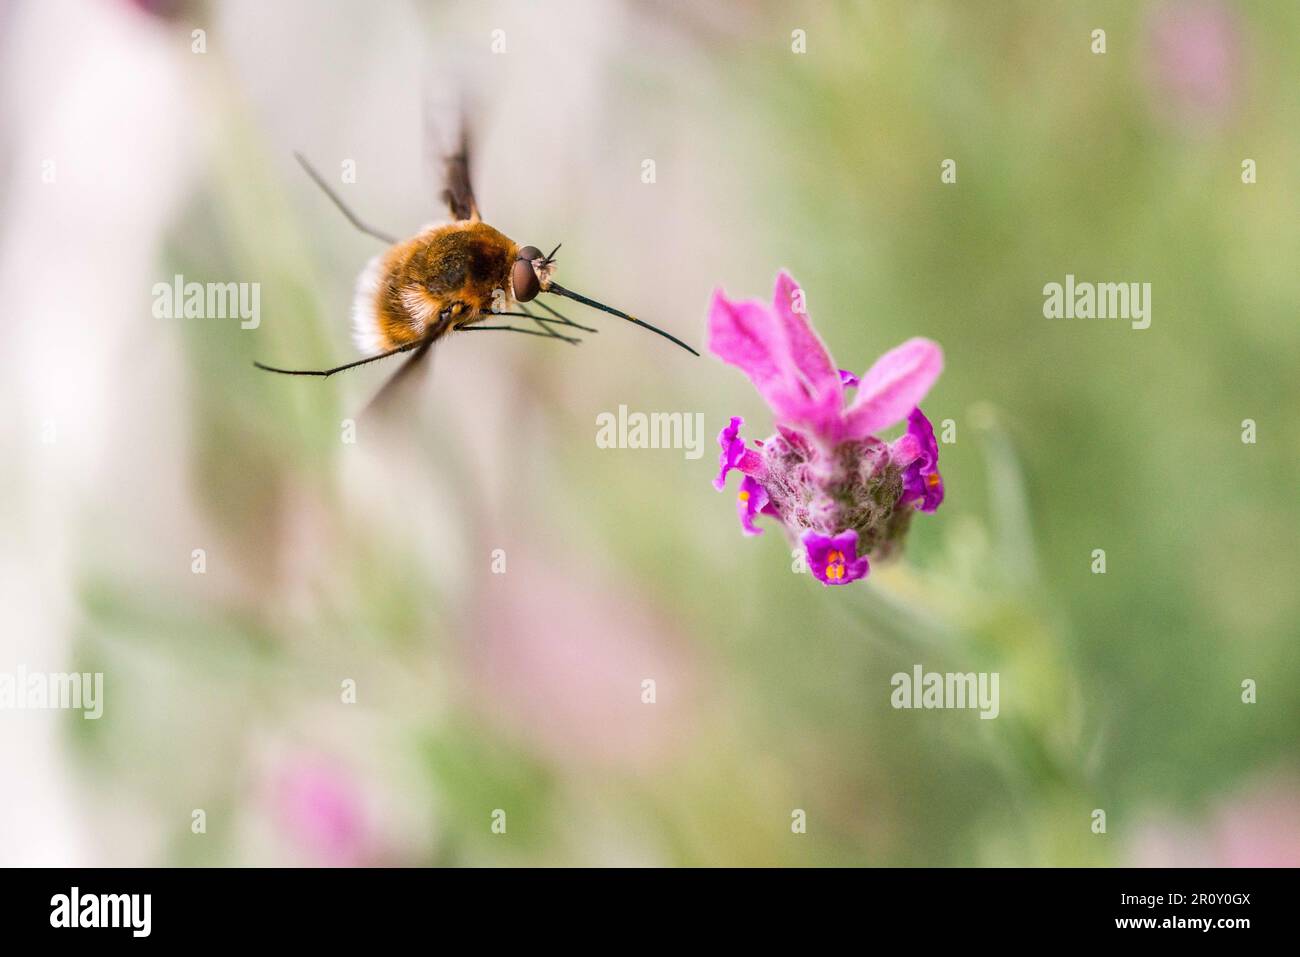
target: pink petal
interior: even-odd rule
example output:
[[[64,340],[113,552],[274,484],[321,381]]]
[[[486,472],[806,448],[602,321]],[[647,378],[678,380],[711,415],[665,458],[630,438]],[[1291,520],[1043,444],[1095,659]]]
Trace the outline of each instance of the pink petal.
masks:
[[[790,364],[785,338],[774,317],[765,304],[753,300],[740,302],[729,301],[720,289],[715,291],[709,314],[709,349],[724,361],[741,369],[770,403],[772,393],[782,393]]]
[[[775,313],[785,332],[791,356],[797,368],[817,395],[822,395],[828,390],[842,395],[840,375],[824,345],[809,323],[806,312],[800,313],[793,310],[794,297],[799,288],[787,271],[781,270],[777,277],[773,299]]]
[[[913,338],[881,356],[862,377],[856,398],[846,413],[845,436],[851,438],[863,438],[888,428],[905,418],[920,403],[942,371],[943,365],[942,349],[935,343],[925,338]]]
[[[733,303],[718,289],[711,304],[709,316],[709,349],[720,358],[744,371],[771,408],[777,420],[798,423],[820,422],[826,418],[826,407],[833,404],[837,413],[842,404],[842,395],[825,393],[811,395],[792,358],[788,339],[782,322],[766,304],[752,300]]]

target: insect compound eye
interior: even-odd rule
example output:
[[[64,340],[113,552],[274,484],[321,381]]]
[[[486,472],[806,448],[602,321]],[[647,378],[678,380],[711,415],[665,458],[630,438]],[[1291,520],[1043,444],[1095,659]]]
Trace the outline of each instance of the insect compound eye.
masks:
[[[517,259],[531,261],[542,257],[542,253],[537,247],[529,246],[525,246],[518,249]]]
[[[511,281],[515,298],[518,302],[527,302],[533,300],[540,291],[540,283],[530,261],[521,258],[514,263],[511,274]]]

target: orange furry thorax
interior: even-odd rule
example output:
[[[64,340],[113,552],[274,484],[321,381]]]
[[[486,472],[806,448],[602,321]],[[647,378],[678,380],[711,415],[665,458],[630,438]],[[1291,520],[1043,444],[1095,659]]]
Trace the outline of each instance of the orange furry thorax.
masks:
[[[480,221],[466,220],[427,228],[415,237],[391,247],[371,260],[359,278],[354,303],[354,322],[358,345],[367,350],[385,350],[422,339],[443,313],[451,316],[448,330],[480,320],[491,314],[493,306],[505,309],[511,301],[510,271],[519,246],[496,229]]]

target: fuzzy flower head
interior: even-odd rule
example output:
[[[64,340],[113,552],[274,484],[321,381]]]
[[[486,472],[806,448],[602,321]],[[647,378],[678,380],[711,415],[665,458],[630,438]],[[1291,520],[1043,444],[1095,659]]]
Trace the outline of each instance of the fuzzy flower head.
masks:
[[[721,491],[731,469],[743,473],[738,508],[744,533],[761,533],[754,521],[759,514],[778,519],[792,539],[803,543],[810,570],[824,585],[844,584],[867,576],[869,557],[884,557],[899,545],[915,510],[933,512],[943,500],[943,483],[938,471],[938,450],[932,427],[917,405],[942,371],[943,357],[937,343],[914,337],[884,355],[860,377],[837,367],[808,321],[801,290],[784,270],[778,276],[772,305],[757,301],[734,302],[716,291],[709,314],[709,347],[715,355],[745,372],[772,410],[778,432],[750,446],[740,435],[743,419],[734,416],[720,435],[720,470],[713,484]],[[876,435],[907,418],[907,432],[890,444]]]

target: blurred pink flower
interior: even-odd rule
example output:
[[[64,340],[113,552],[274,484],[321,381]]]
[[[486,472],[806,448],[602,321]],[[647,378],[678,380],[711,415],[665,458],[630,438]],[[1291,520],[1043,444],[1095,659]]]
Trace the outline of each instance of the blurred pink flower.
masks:
[[[1198,826],[1183,820],[1166,818],[1150,822],[1139,829],[1132,856],[1134,865],[1153,867],[1300,867],[1300,780],[1292,775],[1282,775],[1238,792],[1219,803]]]
[[[1300,781],[1290,779],[1277,781],[1247,794],[1224,807],[1218,814],[1215,835],[1219,863],[1229,867],[1300,867]]]
[[[516,544],[508,548],[507,574],[486,574],[473,617],[470,669],[480,693],[475,705],[498,725],[550,760],[572,766],[607,765],[639,770],[661,763],[689,738],[691,723],[687,710],[696,671],[671,623],[656,612],[644,594],[619,582],[620,578],[550,551],[542,554]]]
[[[1148,84],[1155,108],[1161,117],[1187,130],[1196,131],[1217,127],[1229,118],[1240,82],[1240,33],[1236,16],[1232,10],[1215,0],[1194,0],[1190,2],[1167,2],[1156,8],[1147,22]]]
[[[370,825],[361,794],[348,777],[335,768],[318,761],[303,761],[284,772],[275,783],[274,805],[277,822],[285,829],[291,841],[315,862],[327,866],[360,866],[374,863],[373,844]]]

